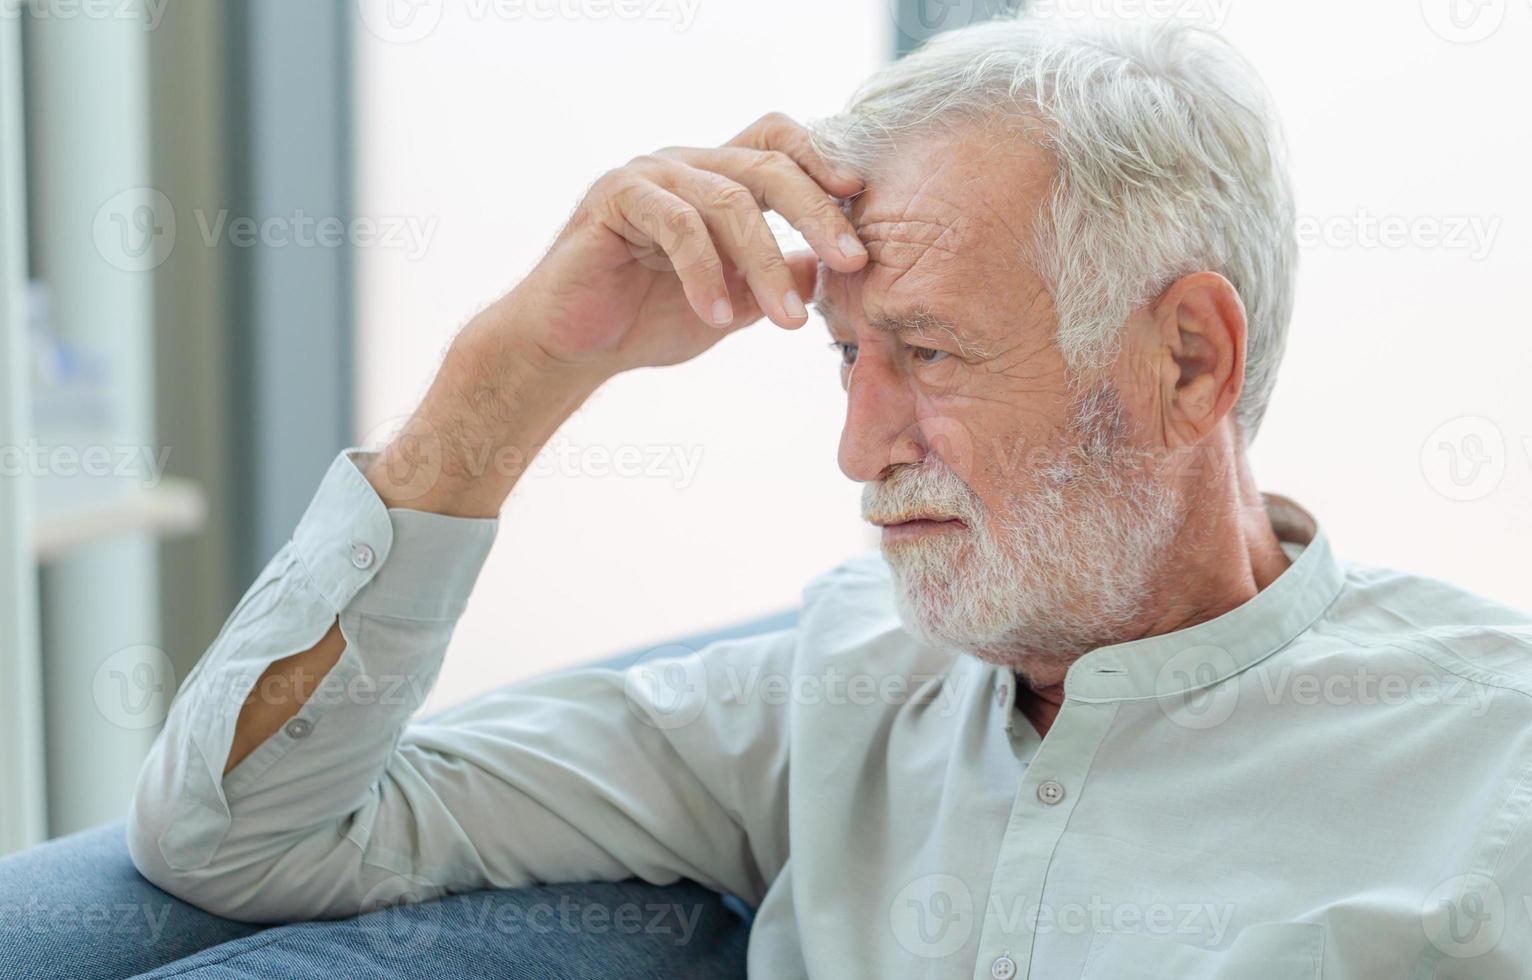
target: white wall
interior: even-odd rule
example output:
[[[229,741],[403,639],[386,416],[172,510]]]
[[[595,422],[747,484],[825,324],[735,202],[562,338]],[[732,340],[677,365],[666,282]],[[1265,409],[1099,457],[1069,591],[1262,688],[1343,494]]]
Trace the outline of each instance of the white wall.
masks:
[[[1262,69],[1285,114],[1293,144],[1301,212],[1318,243],[1304,250],[1299,306],[1282,382],[1254,455],[1263,486],[1298,498],[1326,523],[1343,556],[1427,572],[1532,608],[1532,582],[1523,558],[1532,531],[1532,430],[1525,374],[1532,365],[1532,334],[1523,287],[1532,256],[1532,195],[1524,175],[1532,144],[1522,101],[1532,8],[1515,2],[1485,8],[1505,23],[1477,43],[1452,43],[1429,26],[1452,0],[1357,4],[1207,0],[1054,0],[1055,16],[1088,9],[1180,9],[1221,25]],[[417,220],[410,247],[360,250],[359,418],[365,432],[411,409],[456,326],[530,268],[593,177],[641,152],[668,144],[714,145],[771,108],[804,118],[833,111],[892,45],[888,0],[700,3],[687,30],[665,21],[474,16],[483,3],[428,0],[411,22],[383,20],[381,4],[366,2],[358,39],[360,215]],[[702,452],[697,476],[619,478],[562,471],[526,479],[507,508],[499,539],[432,699],[438,705],[552,666],[789,606],[806,578],[874,540],[857,518],[856,492],[833,463],[842,402],[821,326],[789,335],[762,324],[687,366],[618,378],[562,431],[575,454],[635,445],[647,452]],[[1440,442],[1476,437],[1490,459],[1466,487],[1452,483]],[[1466,250],[1433,224],[1475,220],[1486,241]],[[1385,219],[1404,229],[1414,246],[1370,245]],[[1479,417],[1442,433],[1438,427],[1461,416]],[[662,12],[688,16],[678,0]]]
[[[1276,397],[1252,455],[1262,485],[1296,497],[1326,523],[1342,556],[1441,577],[1532,610],[1532,578],[1527,565],[1532,523],[1532,310],[1526,286],[1532,263],[1532,118],[1526,109],[1532,4],[1443,0],[1348,4],[1306,2],[1233,4],[1224,30],[1261,69],[1282,108],[1293,147],[1300,212],[1315,243],[1303,250],[1296,317]],[[1379,231],[1385,218],[1412,243],[1399,247]],[[1457,448],[1461,484],[1454,482],[1445,443]],[[1449,231],[1466,220],[1481,231],[1453,237]],[[1452,30],[1451,5],[1459,5],[1464,30]],[[1486,461],[1475,471],[1464,458],[1481,454]]]

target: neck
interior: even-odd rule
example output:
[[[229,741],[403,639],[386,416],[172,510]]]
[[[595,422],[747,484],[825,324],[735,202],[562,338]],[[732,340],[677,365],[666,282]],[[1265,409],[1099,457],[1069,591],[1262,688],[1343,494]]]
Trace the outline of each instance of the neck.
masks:
[[[1218,460],[1189,473],[1182,479],[1187,518],[1166,551],[1167,560],[1137,622],[1111,642],[1121,642],[1178,631],[1217,617],[1245,603],[1280,575],[1290,564],[1270,521],[1244,454],[1230,447]],[[1065,674],[1083,652],[1062,656],[1052,651],[1023,655],[1019,666],[1018,707],[1044,736],[1063,704]]]

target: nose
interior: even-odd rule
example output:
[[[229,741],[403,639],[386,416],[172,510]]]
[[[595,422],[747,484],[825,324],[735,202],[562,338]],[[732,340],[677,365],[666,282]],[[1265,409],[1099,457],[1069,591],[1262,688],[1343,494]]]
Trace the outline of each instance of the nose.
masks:
[[[863,483],[879,480],[890,467],[920,461],[926,452],[916,420],[914,397],[908,385],[877,351],[865,343],[850,371],[847,386],[847,413],[838,450],[838,465],[847,478]]]

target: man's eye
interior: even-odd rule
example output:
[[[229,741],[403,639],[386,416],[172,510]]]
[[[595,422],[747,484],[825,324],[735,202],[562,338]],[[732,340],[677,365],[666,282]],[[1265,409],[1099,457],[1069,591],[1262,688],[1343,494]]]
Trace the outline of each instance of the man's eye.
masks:
[[[843,365],[848,366],[854,364],[857,356],[857,345],[838,341],[831,341],[829,347],[833,350],[838,352],[841,356]]]
[[[949,352],[936,349],[917,347],[911,347],[912,357],[921,363],[926,364],[936,363],[949,356]]]

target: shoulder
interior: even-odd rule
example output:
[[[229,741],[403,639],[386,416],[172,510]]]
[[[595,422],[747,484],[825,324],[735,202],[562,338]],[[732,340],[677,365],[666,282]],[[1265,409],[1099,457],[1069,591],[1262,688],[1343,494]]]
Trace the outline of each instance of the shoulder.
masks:
[[[1391,647],[1419,654],[1445,670],[1477,682],[1519,690],[1532,698],[1532,614],[1436,577],[1355,562],[1342,563],[1345,577],[1342,589],[1323,619],[1327,626],[1368,647]]]
[[[862,642],[900,628],[891,569],[878,551],[868,551],[853,556],[811,579],[803,589],[803,609],[799,626],[806,635],[812,635],[820,643],[833,642],[840,644]]]
[[[1469,623],[1499,623],[1532,626],[1532,613],[1479,594],[1452,582],[1424,574],[1357,562],[1341,562],[1345,582],[1336,606],[1345,611],[1350,606],[1364,606],[1397,621],[1400,625],[1427,626]]]
[[[936,649],[919,641],[904,628],[899,614],[892,571],[878,550],[857,554],[812,579],[803,589],[803,609],[799,626],[799,664],[806,669],[843,666],[855,669],[876,669],[878,673],[942,673],[957,659],[953,651]]]

